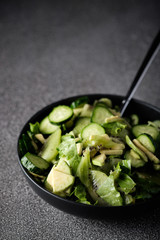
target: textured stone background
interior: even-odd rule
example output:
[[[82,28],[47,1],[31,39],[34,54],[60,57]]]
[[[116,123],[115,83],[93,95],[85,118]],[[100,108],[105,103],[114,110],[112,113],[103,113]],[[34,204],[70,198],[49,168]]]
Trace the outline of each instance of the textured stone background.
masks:
[[[112,93],[124,96],[153,38],[158,30],[160,21],[160,5],[158,0],[146,1],[123,0],[119,1],[78,1],[23,1],[8,3],[4,1],[0,2],[0,129],[1,134],[0,143],[0,160],[1,164],[0,185],[0,209],[1,231],[0,238],[4,240],[33,239],[109,239],[113,240],[134,239],[160,239],[160,209],[155,210],[146,216],[135,217],[128,220],[108,219],[102,221],[82,219],[62,212],[49,205],[34,193],[26,181],[18,165],[16,147],[18,135],[26,120],[43,107],[57,100],[78,94],[97,93]],[[135,97],[153,104],[159,107],[160,97],[160,53],[159,53],[136,94]]]

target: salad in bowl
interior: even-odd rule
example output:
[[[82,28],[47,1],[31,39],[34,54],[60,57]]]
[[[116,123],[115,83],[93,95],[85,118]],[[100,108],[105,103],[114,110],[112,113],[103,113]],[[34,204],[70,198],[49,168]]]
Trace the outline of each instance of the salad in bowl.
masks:
[[[83,95],[82,97],[76,98],[68,104],[61,103],[55,106],[51,109],[38,121],[27,123],[26,129],[20,136],[18,143],[18,148],[21,164],[27,173],[39,186],[60,199],[65,199],[68,201],[94,206],[106,207],[110,206],[115,207],[133,205],[151,198],[160,192],[160,119],[149,120],[141,121],[141,117],[136,113],[136,109],[131,109],[128,115],[122,118],[119,111],[119,106],[113,103],[111,98],[103,96],[96,99],[92,99]]]

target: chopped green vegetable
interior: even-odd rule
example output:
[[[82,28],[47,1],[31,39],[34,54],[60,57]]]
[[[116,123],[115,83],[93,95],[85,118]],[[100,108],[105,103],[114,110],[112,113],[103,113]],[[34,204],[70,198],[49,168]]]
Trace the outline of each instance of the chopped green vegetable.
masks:
[[[62,130],[58,129],[48,137],[42,148],[42,149],[39,154],[40,156],[49,162],[50,162],[55,159],[58,153],[57,148],[59,146],[61,139],[61,131]]]
[[[77,150],[75,139],[68,135],[68,136],[66,135],[63,139],[62,137],[62,141],[58,148],[59,156],[61,157],[65,157],[68,164],[71,168],[73,172],[74,176],[76,174],[79,163],[80,163],[81,157],[78,155]]]
[[[99,196],[109,205],[114,206],[121,206],[123,201],[121,196],[119,192],[116,190],[115,186],[114,179],[113,175],[110,175],[109,177],[104,173],[100,171],[92,170],[91,172],[92,174],[93,182],[97,189],[96,191]]]
[[[21,162],[22,164],[28,171],[39,174],[43,174],[46,175],[46,171],[49,167],[50,166],[48,162],[44,159],[35,155],[31,153],[28,152],[22,157]]]
[[[120,187],[121,191],[122,191],[126,194],[130,193],[132,189],[133,189],[136,184],[129,175],[123,173],[122,175],[121,173],[119,180],[118,178],[118,183]]]
[[[34,124],[30,123],[29,126],[30,124],[30,131],[35,134],[39,133],[39,122],[37,122]]]
[[[134,144],[129,137],[130,136],[126,136],[126,142],[129,146],[131,148],[138,154],[139,154],[144,161],[147,162],[148,160],[146,156],[143,151],[142,151],[134,145]]]
[[[54,108],[50,114],[49,113],[49,118],[50,122],[57,124],[63,123],[64,122],[68,120],[72,117],[73,113],[73,110],[69,107],[65,105],[61,105],[59,106]]]
[[[106,133],[110,135],[115,137],[119,137],[123,140],[125,140],[125,136],[129,134],[129,132],[127,128],[127,124],[125,122],[121,122],[117,121],[116,122],[106,123],[103,124],[103,126],[105,129]]]
[[[52,124],[49,120],[48,116],[46,117],[40,122],[39,129],[42,134],[51,134],[56,131],[59,127],[58,125],[54,124]]]
[[[122,206],[134,204],[160,193],[160,119],[139,124],[140,115],[132,114],[126,118],[120,117],[119,106],[115,106],[109,98],[103,98],[96,100],[92,103],[88,97],[81,97],[70,104],[70,106],[64,105],[55,106],[52,110],[49,115],[44,116],[40,122],[30,123],[26,132],[21,135],[19,142],[19,152],[23,166],[37,183],[42,185],[49,191],[61,197],[69,199],[83,204],[103,206]]]
[[[145,165],[145,161],[139,158],[141,157],[135,152],[134,151],[132,148],[131,150],[126,152],[125,155],[125,157],[126,159],[131,161],[131,166],[135,168],[143,167]]]
[[[89,178],[91,166],[90,159],[90,153],[88,147],[83,154],[83,155],[80,162],[78,166],[77,172],[76,174],[84,185],[87,187],[89,187],[90,183],[90,179]]]
[[[112,117],[113,115],[109,109],[107,108],[108,107],[102,104],[97,104],[94,109],[92,114],[91,121],[95,123],[101,124],[105,123],[106,118]]]
[[[86,190],[84,186],[85,185],[79,184],[75,187],[74,191],[74,195],[78,198],[77,202],[82,203],[84,203],[90,205],[91,204],[87,199],[87,195]]]
[[[83,139],[87,139],[89,137],[93,135],[101,135],[105,134],[105,132],[104,128],[99,125],[100,124],[95,123],[91,123],[89,124],[82,129],[81,136]]]

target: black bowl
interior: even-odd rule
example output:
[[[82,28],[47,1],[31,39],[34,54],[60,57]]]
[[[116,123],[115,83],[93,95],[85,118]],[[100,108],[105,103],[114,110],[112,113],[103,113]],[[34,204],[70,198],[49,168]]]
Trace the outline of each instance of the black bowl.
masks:
[[[153,207],[157,206],[158,201],[160,201],[160,193],[151,199],[134,205],[111,207],[113,206],[103,207],[83,204],[74,202],[75,201],[68,200],[53,194],[37,183],[21,164],[20,159],[20,154],[18,148],[19,163],[24,174],[29,183],[35,192],[46,201],[55,207],[63,211],[79,216],[89,218],[106,218],[110,216],[114,217],[134,214],[140,214],[143,212],[147,211]],[[147,122],[148,120],[152,121],[160,118],[160,109],[149,104],[138,100],[133,99],[130,104],[125,114],[126,116],[132,113],[137,113],[140,117],[140,122]],[[61,100],[57,102],[51,104],[42,109],[29,119],[23,128],[19,136],[18,142],[22,134],[26,132],[29,128],[29,122],[33,123],[37,121],[41,121],[46,115],[48,115],[55,106],[62,104],[68,105],[77,98],[82,97],[80,96],[76,96]],[[114,105],[120,105],[123,99],[122,96],[103,94],[92,94],[88,96],[91,102],[95,100],[100,98],[107,97],[111,99]]]

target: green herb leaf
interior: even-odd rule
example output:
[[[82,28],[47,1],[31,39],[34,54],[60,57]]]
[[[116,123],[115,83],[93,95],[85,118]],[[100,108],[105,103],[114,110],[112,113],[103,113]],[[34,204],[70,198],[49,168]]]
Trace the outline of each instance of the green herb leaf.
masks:
[[[39,133],[39,122],[34,123],[36,124],[29,123],[30,127],[30,131],[35,134]]]

